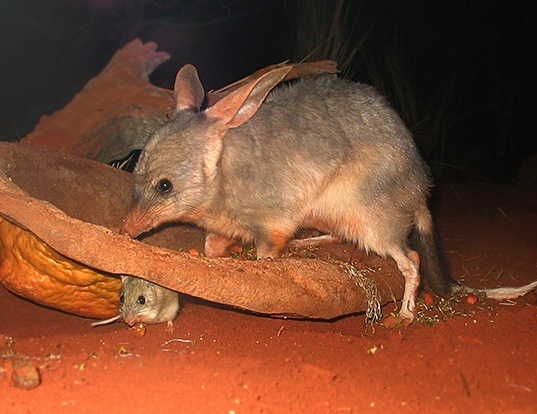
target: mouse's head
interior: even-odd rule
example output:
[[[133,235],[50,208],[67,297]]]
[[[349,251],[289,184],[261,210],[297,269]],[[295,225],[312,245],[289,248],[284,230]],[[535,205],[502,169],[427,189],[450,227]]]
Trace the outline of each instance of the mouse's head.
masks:
[[[159,312],[159,305],[155,293],[155,284],[142,279],[128,276],[122,276],[122,286],[120,296],[119,312],[122,318],[128,325],[132,326],[138,323],[153,323]]]

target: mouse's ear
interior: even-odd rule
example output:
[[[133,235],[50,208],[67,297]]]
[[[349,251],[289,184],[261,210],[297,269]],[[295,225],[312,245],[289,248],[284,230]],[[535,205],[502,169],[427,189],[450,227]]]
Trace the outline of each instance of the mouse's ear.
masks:
[[[176,107],[176,111],[187,110],[194,110],[198,111],[203,103],[205,95],[205,93],[196,69],[193,65],[187,64],[180,69],[176,76],[174,88],[174,92]]]
[[[283,66],[272,70],[247,83],[241,87],[221,99],[204,112],[209,116],[222,120],[228,128],[234,128],[239,126],[246,122],[256,113],[268,94],[289,72],[293,68],[290,66]]]

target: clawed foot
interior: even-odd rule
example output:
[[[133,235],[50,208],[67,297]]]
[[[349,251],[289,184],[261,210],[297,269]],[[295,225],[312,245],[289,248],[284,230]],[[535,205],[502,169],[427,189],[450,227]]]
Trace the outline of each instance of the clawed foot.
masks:
[[[167,333],[171,333],[175,330],[174,329],[173,321],[168,321],[167,324],[166,331]]]

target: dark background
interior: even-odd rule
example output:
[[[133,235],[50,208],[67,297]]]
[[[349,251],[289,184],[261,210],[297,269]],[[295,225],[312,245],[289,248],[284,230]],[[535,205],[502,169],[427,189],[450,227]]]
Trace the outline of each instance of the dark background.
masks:
[[[0,139],[15,141],[32,130],[41,115],[49,114],[67,104],[89,79],[99,73],[115,51],[134,38],[155,42],[173,58],[157,69],[150,79],[157,85],[171,89],[177,69],[187,62],[196,65],[206,89],[218,88],[249,74],[263,66],[289,59],[296,61],[306,58],[334,58],[338,60],[345,76],[375,85],[385,93],[413,131],[420,149],[439,179],[514,182],[523,159],[537,151],[536,112],[533,82],[535,75],[536,3],[529,1],[398,1],[276,0],[178,0],[174,1],[144,0],[5,0],[0,3]],[[340,10],[330,36],[317,32],[323,20],[331,22],[330,12]]]

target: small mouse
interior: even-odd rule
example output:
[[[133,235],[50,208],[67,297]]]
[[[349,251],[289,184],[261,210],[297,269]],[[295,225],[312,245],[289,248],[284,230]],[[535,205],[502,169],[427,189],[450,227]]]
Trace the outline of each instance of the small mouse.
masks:
[[[133,326],[138,323],[152,324],[167,322],[167,331],[173,331],[173,322],[179,310],[180,304],[178,292],[163,287],[143,279],[131,276],[122,276],[122,285],[120,294],[119,315],[128,325]]]
[[[278,257],[299,228],[314,228],[324,233],[356,244],[363,249],[394,259],[406,282],[399,317],[412,320],[420,278],[438,294],[445,295],[453,292],[460,286],[443,266],[427,201],[430,186],[429,169],[421,157],[410,132],[385,98],[372,87],[333,76],[304,77],[294,83],[275,88],[290,70],[291,66],[282,66],[259,75],[202,111],[205,93],[195,68],[186,64],[177,74],[174,88],[175,113],[170,121],[155,132],[144,147],[134,171],[135,186],[132,208],[119,232],[132,238],[168,222],[192,223],[207,230],[205,252],[207,256],[220,256],[236,240],[256,245],[258,259]],[[138,295],[146,296],[145,288],[137,287],[138,291],[124,301],[130,305],[129,321],[134,319]]]

